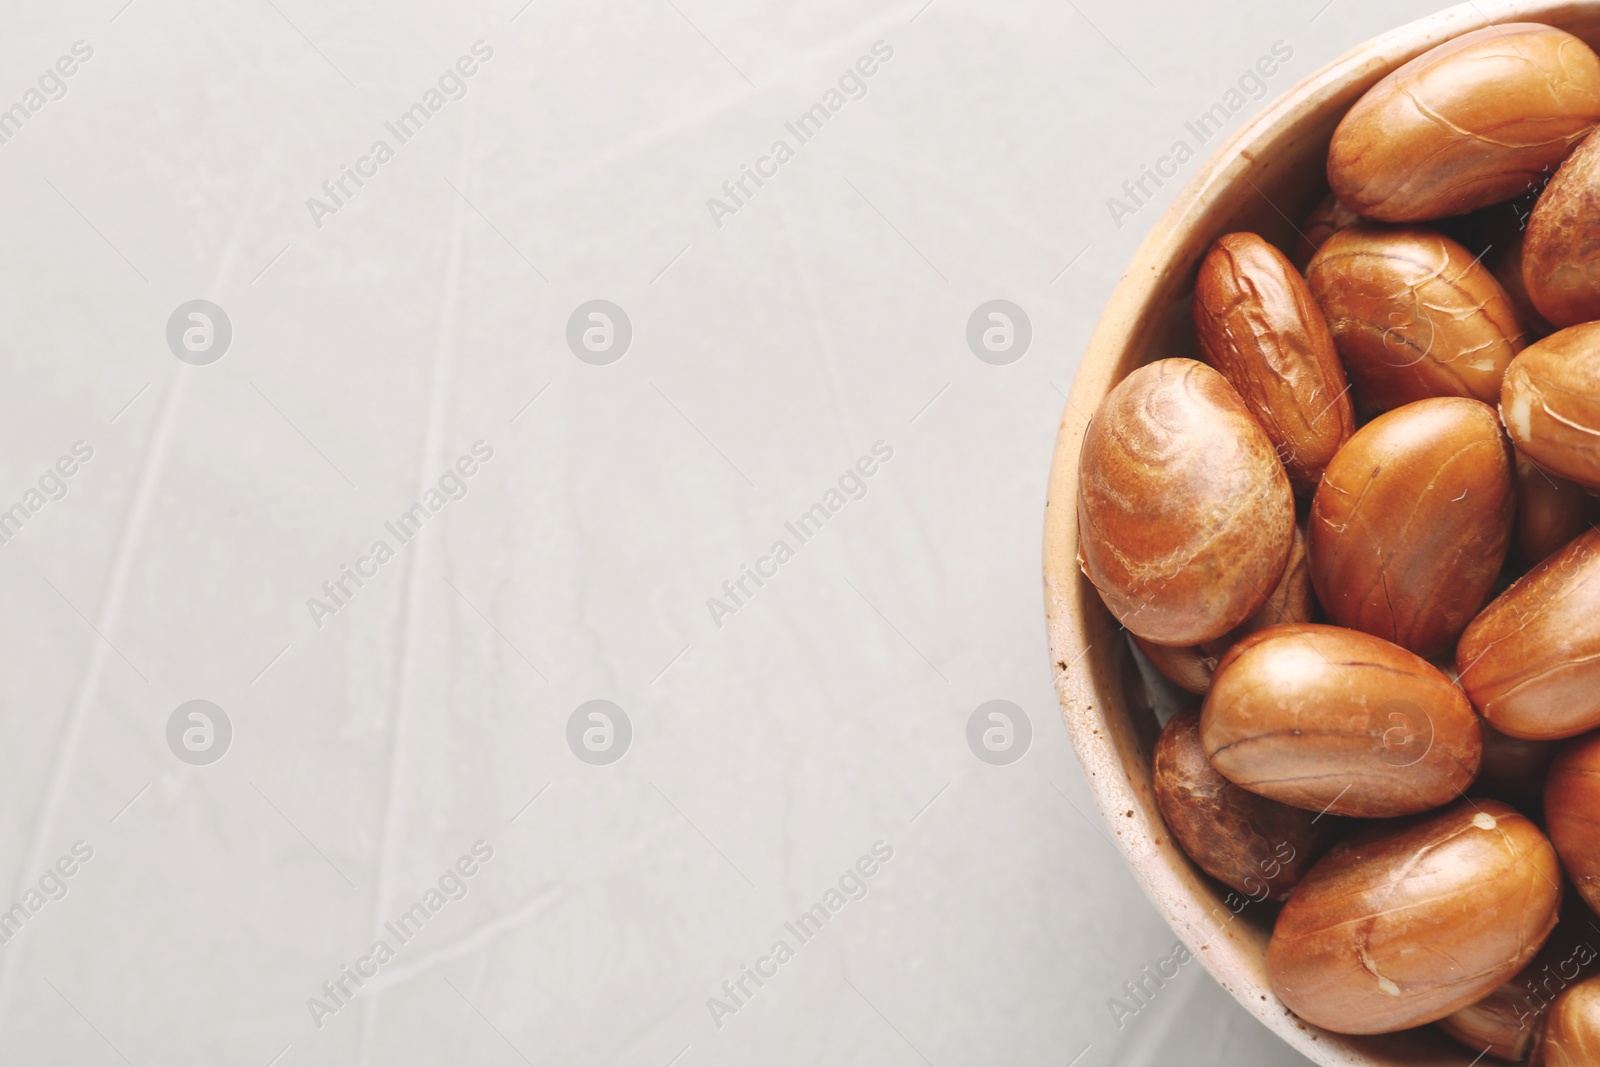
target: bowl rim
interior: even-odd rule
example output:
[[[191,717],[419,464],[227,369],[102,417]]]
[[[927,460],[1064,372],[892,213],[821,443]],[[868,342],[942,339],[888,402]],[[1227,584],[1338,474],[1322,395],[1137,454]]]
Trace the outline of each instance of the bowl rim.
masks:
[[[1150,797],[1137,789],[1114,745],[1126,724],[1114,722],[1092,679],[1116,676],[1112,648],[1095,648],[1088,636],[1088,613],[1105,610],[1078,568],[1076,508],[1079,454],[1089,415],[1120,378],[1133,327],[1159,313],[1157,302],[1166,266],[1196,244],[1206,205],[1245,179],[1256,162],[1251,146],[1273,141],[1359,84],[1367,87],[1414,56],[1466,32],[1507,22],[1546,22],[1557,27],[1597,15],[1595,3],[1543,0],[1472,0],[1398,27],[1353,48],[1287,89],[1224,142],[1181,189],[1138,247],[1108,301],[1085,348],[1058,426],[1046,493],[1043,572],[1048,642],[1057,700],[1076,753],[1101,814],[1145,894],[1206,970],[1254,1016],[1305,1056],[1323,1065],[1369,1065],[1379,1062],[1467,1063],[1470,1052],[1440,1058],[1442,1047],[1419,1047],[1390,1061],[1366,1039],[1330,1033],[1297,1019],[1271,992],[1245,954],[1259,955],[1260,935],[1217,927],[1196,891],[1196,875],[1178,849],[1161,846],[1167,832]]]

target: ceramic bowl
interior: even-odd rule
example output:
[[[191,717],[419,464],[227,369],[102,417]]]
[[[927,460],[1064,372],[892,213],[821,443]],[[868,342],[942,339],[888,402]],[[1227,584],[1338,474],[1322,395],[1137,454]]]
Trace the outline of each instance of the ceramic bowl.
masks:
[[[1249,122],[1202,166],[1141,245],[1114,292],[1083,355],[1058,432],[1049,482],[1045,519],[1044,578],[1048,634],[1057,694],[1066,724],[1100,810],[1137,878],[1160,912],[1215,979],[1260,1020],[1311,1059],[1325,1065],[1470,1065],[1476,1056],[1431,1027],[1399,1035],[1352,1037],[1328,1033],[1299,1020],[1272,994],[1264,962],[1274,909],[1262,903],[1241,907],[1191,863],[1167,833],[1152,793],[1150,757],[1164,693],[1134,671],[1126,639],[1078,568],[1076,502],[1079,452],[1088,417],[1120,380],[1138,366],[1157,358],[1197,355],[1188,310],[1196,265],[1215,238],[1231,231],[1254,231],[1292,255],[1297,234],[1295,227],[1327,192],[1325,160],[1333,129],[1349,107],[1384,75],[1437,44],[1490,23],[1533,21],[1564,28],[1600,50],[1600,4],[1476,1],[1398,28],[1350,52],[1296,85]]]

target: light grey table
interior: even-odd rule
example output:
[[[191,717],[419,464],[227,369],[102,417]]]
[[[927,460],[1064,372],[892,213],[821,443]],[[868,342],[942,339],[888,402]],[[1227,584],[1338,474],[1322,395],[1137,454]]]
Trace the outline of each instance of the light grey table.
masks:
[[[1224,1064],[1295,1059],[1190,964],[1141,1004],[1124,990],[1175,944],[1108,841],[1056,716],[1044,643],[1038,551],[1046,468],[1064,389],[1122,265],[1197,160],[1166,162],[1198,113],[1240,90],[1242,116],[1350,46],[1436,5],[1358,0],[1123,5],[1101,0],[724,3],[690,0],[482,2],[74,0],[9,7],[0,46],[0,275],[7,389],[0,396],[0,692],[7,730],[0,756],[0,1063],[95,1065],[614,1064]],[[1129,202],[1147,166],[1172,175]],[[1240,80],[1277,47],[1272,78]]]

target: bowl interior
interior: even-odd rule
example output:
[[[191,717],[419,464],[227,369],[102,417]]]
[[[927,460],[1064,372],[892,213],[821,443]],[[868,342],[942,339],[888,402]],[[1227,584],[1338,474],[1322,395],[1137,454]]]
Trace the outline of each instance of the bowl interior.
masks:
[[[1325,158],[1333,130],[1351,104],[1386,73],[1441,42],[1487,24],[1530,21],[1559,26],[1600,49],[1600,5],[1478,0],[1397,29],[1360,47],[1296,85],[1220,147],[1183,190],[1140,248],[1110,301],[1086,350],[1059,427],[1047,498],[1044,564],[1047,622],[1058,699],[1076,750],[1103,815],[1149,897],[1212,975],[1255,1015],[1306,1055],[1322,1064],[1432,1065],[1468,1067],[1476,1056],[1433,1029],[1378,1037],[1346,1037],[1298,1021],[1272,994],[1265,970],[1265,950],[1273,916],[1271,905],[1245,902],[1199,872],[1168,837],[1151,789],[1150,752],[1161,708],[1181,700],[1175,689],[1132,661],[1125,636],[1077,567],[1077,463],[1086,422],[1111,388],[1136,367],[1153,359],[1197,354],[1187,309],[1196,266],[1211,243],[1225,232],[1253,231],[1292,254],[1299,224],[1326,193]]]

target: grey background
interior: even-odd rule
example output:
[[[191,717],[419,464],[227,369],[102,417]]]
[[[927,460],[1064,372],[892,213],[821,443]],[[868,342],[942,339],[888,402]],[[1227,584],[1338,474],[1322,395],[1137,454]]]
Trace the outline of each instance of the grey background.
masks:
[[[1052,702],[1039,589],[1040,520],[1050,444],[1078,356],[1124,264],[1179,182],[1116,227],[1105,204],[1280,39],[1294,49],[1270,96],[1372,35],[1437,8],[1435,3],[1239,0],[1154,6],[1078,0],[498,2],[71,0],[6,6],[0,107],[10,106],[80,39],[94,56],[2,146],[0,509],[13,505],[80,439],[94,454],[1,550],[0,908],[11,907],[80,839],[94,854],[0,952],[0,1062],[36,1064],[938,1064],[1290,1063],[1294,1058],[1191,964],[1120,1030],[1106,1002],[1176,941],[1134,884],[1095,811]],[[318,629],[306,604],[479,439],[495,451],[454,501]],[[338,1014],[315,1026],[306,1003],[481,838],[494,856]],[[320,229],[305,204],[480,39],[494,57]],[[881,39],[894,57],[720,229],[705,204]],[[867,887],[719,1028],[706,1005],[879,840],[894,850]],[[894,457],[735,614],[714,625],[707,604],[880,439]],[[593,367],[566,349],[567,316],[593,298],[625,308],[634,338],[620,362]],[[197,297],[227,310],[232,347],[211,366],[182,364],[166,346],[167,316]],[[1012,765],[982,763],[966,745],[968,716],[987,700],[1012,700],[1030,717],[1032,747]],[[1023,359],[994,367],[966,347],[967,316],[993,298],[1025,308],[1034,337]],[[612,765],[580,763],[565,743],[569,715],[596,698],[626,709],[632,748]],[[234,736],[222,760],[194,767],[167,748],[168,717],[193,698],[225,708]]]

